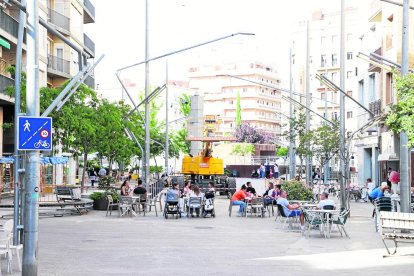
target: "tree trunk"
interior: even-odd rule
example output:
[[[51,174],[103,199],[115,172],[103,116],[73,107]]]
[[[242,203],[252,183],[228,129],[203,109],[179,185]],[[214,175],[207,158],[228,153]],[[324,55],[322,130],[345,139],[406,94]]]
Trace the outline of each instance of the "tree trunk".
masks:
[[[85,179],[85,175],[87,160],[87,152],[84,152],[84,168],[82,174],[81,188],[82,194],[84,191],[84,185]]]

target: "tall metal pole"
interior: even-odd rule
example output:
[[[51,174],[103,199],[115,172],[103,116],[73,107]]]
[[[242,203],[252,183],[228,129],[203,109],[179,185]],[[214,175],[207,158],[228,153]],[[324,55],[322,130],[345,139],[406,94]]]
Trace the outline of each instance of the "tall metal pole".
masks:
[[[400,183],[401,211],[406,213],[410,212],[410,189],[409,172],[410,164],[409,155],[410,151],[407,147],[408,138],[406,133],[402,132],[400,135]],[[401,74],[406,77],[408,73],[408,42],[409,20],[409,0],[403,0],[403,12],[402,35],[402,49]]]
[[[341,209],[346,209],[345,180],[345,162],[344,158],[346,158],[345,147],[345,96],[342,92],[340,95],[340,175],[340,203]],[[340,86],[341,90],[345,91],[345,0],[341,0],[340,35]]]
[[[166,107],[166,120],[165,139],[165,171],[168,175],[169,148],[169,123],[168,125],[169,117],[169,103],[168,99],[169,95],[168,90],[168,59],[166,62],[166,99],[165,103]]]
[[[325,185],[326,184],[328,183],[329,165],[329,162],[325,160],[324,167],[324,177],[323,181]],[[327,120],[328,118],[328,94],[328,90],[329,89],[325,88],[325,96],[324,94],[325,100],[325,108],[324,110],[325,116],[324,116]]]
[[[19,14],[19,19],[18,38],[16,52],[15,93],[14,124],[14,155],[15,159],[14,164],[14,203],[14,212],[13,245],[19,245],[18,225],[23,222],[19,220],[20,207],[19,209],[19,193],[21,192],[19,182],[19,169],[20,159],[17,144],[18,131],[17,127],[18,123],[18,117],[20,113],[21,85],[22,54],[22,49],[24,30],[26,23],[26,13],[20,9]],[[26,5],[26,0],[22,0],[21,5],[25,7]]]
[[[310,92],[310,77],[309,64],[310,46],[309,21],[307,21],[306,28],[306,107],[310,108],[311,103]],[[311,177],[312,172],[310,171],[312,171],[311,166],[312,168],[312,160],[310,156],[306,156],[306,182],[308,186],[311,182],[312,176]],[[306,113],[306,132],[308,133],[310,130],[310,112],[307,108]],[[307,147],[309,148],[311,143],[307,143]]]
[[[149,185],[150,173],[149,159],[150,161],[150,128],[149,130],[150,124],[150,105],[149,101],[145,101],[145,106],[145,150],[143,166],[144,166],[143,171],[143,179],[147,189]],[[145,61],[146,59],[145,66],[145,98],[147,98],[149,94],[149,64],[148,60],[149,56],[149,42],[148,31],[149,27],[148,22],[148,4],[149,0],[145,0]]]
[[[290,133],[289,150],[289,177],[290,179],[294,179],[296,174],[296,170],[295,145],[293,134],[293,125],[290,121],[289,129]],[[291,48],[289,52],[290,56],[289,61],[290,62],[289,67],[289,86],[290,98],[293,98],[293,87],[292,66],[292,50]],[[294,107],[292,102],[290,102],[290,108],[289,106],[290,116],[290,120],[292,120],[294,115]]]
[[[28,151],[28,159],[27,163],[25,203],[24,232],[24,239],[22,269],[22,274],[26,276],[35,276],[38,272],[37,250],[38,242],[38,202],[40,178],[39,150]],[[27,6],[28,17],[27,32],[27,85],[26,100],[27,106],[26,115],[37,117],[40,115],[39,78],[39,60],[38,37],[38,1],[28,1]]]

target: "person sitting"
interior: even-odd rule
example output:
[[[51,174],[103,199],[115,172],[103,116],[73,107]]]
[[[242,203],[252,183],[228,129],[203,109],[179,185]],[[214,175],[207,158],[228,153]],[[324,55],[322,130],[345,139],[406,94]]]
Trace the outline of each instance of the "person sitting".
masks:
[[[146,197],[147,197],[147,191],[145,187],[143,187],[143,183],[141,179],[140,180],[139,178],[137,187],[133,190],[133,194],[136,195],[144,195],[144,199],[145,198],[143,201],[145,201]]]
[[[284,213],[286,217],[294,217],[299,216],[300,218],[301,228],[303,232],[304,229],[304,216],[302,212],[298,209],[301,207],[300,204],[290,204],[288,200],[287,199],[287,195],[286,191],[283,191],[282,190],[281,195],[277,200],[277,204],[281,205],[283,208]]]
[[[130,186],[129,185],[129,181],[127,180],[125,180],[121,186],[121,196],[130,196],[131,190]]]
[[[273,189],[271,197],[275,200],[273,201],[277,201],[277,200],[281,195],[282,191],[281,190],[281,185],[274,185],[274,189]]]
[[[325,192],[322,192],[320,196],[320,200],[316,208],[317,209],[324,209],[325,206],[333,206],[333,209],[335,209],[335,202],[332,200],[328,199],[329,194]]]
[[[380,184],[382,185],[376,188],[370,193],[369,194],[369,200],[372,202],[376,199],[383,197],[384,197],[384,193],[385,191],[389,191],[389,188],[386,182],[384,182]]]
[[[246,189],[247,189],[246,185],[242,184],[241,189],[234,193],[231,199],[232,205],[237,205],[241,206],[239,208],[238,215],[239,217],[243,215],[244,214],[244,210],[246,206],[246,203],[243,201],[246,197]]]
[[[183,192],[183,197],[188,197],[190,195],[191,189],[191,180],[187,180],[184,185]]]
[[[252,170],[251,177],[254,178],[259,178],[259,172],[258,174],[257,170]]]
[[[255,197],[256,195],[256,191],[254,187],[252,187],[252,184],[249,180],[246,184],[247,187],[246,192],[254,195]]]
[[[272,197],[273,189],[273,183],[271,182],[269,182],[266,191],[263,193],[264,203],[266,206],[273,203],[274,202],[274,198]]]
[[[195,185],[193,190],[190,194],[190,199],[195,197],[198,198],[203,199],[204,195],[200,190],[200,188],[196,185]],[[201,204],[196,206],[197,205],[190,205],[189,203],[189,211],[191,215],[191,217],[194,217],[194,209],[197,216],[198,218],[200,214]]]

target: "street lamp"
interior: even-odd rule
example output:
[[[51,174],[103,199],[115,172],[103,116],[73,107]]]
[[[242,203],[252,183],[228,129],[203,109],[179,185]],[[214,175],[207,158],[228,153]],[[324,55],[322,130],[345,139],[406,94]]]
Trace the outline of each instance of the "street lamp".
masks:
[[[221,37],[191,46],[151,58],[148,57],[148,16],[146,16],[146,51],[145,60],[119,69],[115,72],[118,79],[125,91],[127,91],[120,78],[121,71],[143,64],[147,65],[146,66],[145,81],[146,92],[145,97],[148,97],[148,93],[149,69],[149,62],[182,52],[202,46],[222,40],[233,37],[239,35],[246,35],[251,36],[255,34],[251,33],[246,33],[242,32],[234,33]],[[144,181],[147,187],[149,182],[149,158],[150,152],[149,143],[150,139],[149,126],[149,106],[146,102],[145,115],[145,159],[144,164],[145,170],[144,177]],[[148,14],[148,0],[146,2],[146,14]]]

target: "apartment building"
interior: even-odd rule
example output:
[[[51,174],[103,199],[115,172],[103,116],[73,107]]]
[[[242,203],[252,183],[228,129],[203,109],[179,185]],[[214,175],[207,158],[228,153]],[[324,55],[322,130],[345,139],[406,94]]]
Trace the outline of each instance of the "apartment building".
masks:
[[[370,2],[370,9],[366,19],[369,25],[368,35],[363,39],[371,42],[371,48],[366,54],[374,53],[380,55],[389,60],[398,64],[402,64],[402,7],[376,0]],[[367,69],[364,74],[360,76],[358,84],[362,100],[368,104],[371,111],[377,115],[385,115],[389,110],[391,104],[396,103],[397,99],[394,84],[394,79],[392,73],[375,64],[369,64]],[[376,152],[365,147],[368,138],[363,136],[361,142],[363,146],[360,153],[366,161],[371,159],[372,167],[372,175],[376,178],[378,183],[387,179],[387,170],[390,166],[393,170],[400,170],[399,158],[400,151],[399,135],[394,133],[386,126],[384,121],[381,121],[376,129],[376,135],[378,146]],[[414,41],[409,39],[409,57],[408,64],[411,69],[414,65]],[[414,22],[410,21],[409,32],[408,37],[414,37]],[[414,16],[414,12],[410,9],[410,17]],[[366,165],[363,169],[361,165],[361,169],[366,170]],[[364,180],[361,175],[360,181]],[[412,166],[411,167],[411,173],[413,173]],[[364,123],[365,119],[360,122]],[[378,39],[371,39],[374,37]],[[414,175],[410,177],[413,179]]]
[[[340,87],[340,12],[338,4],[338,10],[327,12],[320,10],[313,12],[308,20],[303,20],[295,24],[292,36],[292,66],[294,85],[294,90],[305,95],[306,87],[306,46],[309,45],[309,82],[311,101],[310,109],[329,120],[339,120],[340,110],[339,104],[340,92],[334,92],[316,78],[316,74],[324,76]],[[354,6],[346,6],[345,12],[345,92],[350,96],[358,100],[360,95],[358,88],[358,80],[361,73],[360,66],[366,66],[365,62],[356,58],[363,44],[363,32],[368,24],[365,19],[367,7],[366,3],[358,3]],[[367,112],[352,101],[346,98],[345,103],[345,127],[348,135],[357,129],[363,116],[367,117]],[[351,167],[358,166],[359,158],[353,141],[350,147]],[[315,129],[325,121],[311,113],[311,128]],[[331,161],[331,170],[338,170],[339,159]],[[295,97],[301,100],[305,105],[305,97]],[[366,102],[361,103],[367,107]],[[376,143],[375,148],[379,148]]]
[[[88,56],[88,58],[94,58],[95,54],[95,46],[93,41],[83,30],[84,24],[95,23],[95,9],[90,0],[38,0],[39,17],[45,21],[73,44],[84,51]],[[79,70],[79,60],[77,52],[61,40],[58,36],[47,30],[43,27],[39,25],[39,81],[40,87],[57,87],[62,85],[66,81],[75,75]],[[5,69],[10,66],[16,66],[16,51],[18,31],[18,18],[19,10],[14,6],[6,6],[0,12],[0,124],[11,122],[14,120],[14,99],[8,97],[3,93],[6,87],[14,85],[14,79]],[[14,149],[13,138],[13,128],[0,130],[0,156],[12,153]],[[26,39],[24,39],[22,66],[24,72],[26,65]],[[84,82],[88,85],[94,88],[94,78],[90,77]],[[85,59],[81,62],[85,63]]]
[[[192,67],[189,70],[189,88],[197,91],[200,95],[204,96],[204,115],[221,117],[221,122],[217,135],[223,135],[234,132],[236,128],[236,108],[238,94],[240,96],[241,116],[242,122],[248,123],[256,128],[270,133],[276,136],[280,136],[281,132],[281,119],[280,115],[281,105],[281,97],[280,92],[271,87],[279,87],[280,83],[280,79],[276,70],[264,64],[252,62],[248,63],[238,63],[220,64]],[[231,77],[234,76],[254,81],[254,83]],[[256,83],[262,83],[269,86],[269,87],[262,86]]]

